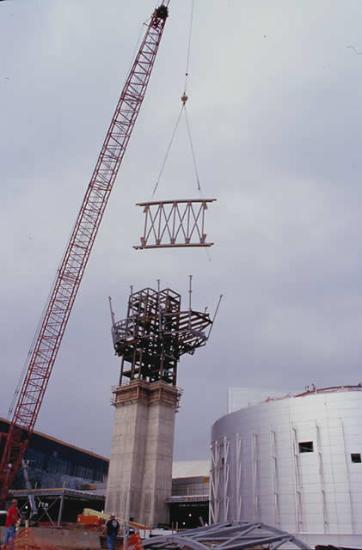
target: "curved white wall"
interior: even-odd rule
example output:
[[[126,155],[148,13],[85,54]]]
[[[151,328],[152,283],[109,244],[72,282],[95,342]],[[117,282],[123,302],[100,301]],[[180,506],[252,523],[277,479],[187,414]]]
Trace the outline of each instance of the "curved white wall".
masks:
[[[362,463],[352,462],[351,454],[361,455],[362,451],[362,388],[355,386],[352,390],[316,391],[299,396],[270,401],[243,409],[224,416],[214,423],[212,430],[211,501],[210,522],[228,520],[258,520],[294,533],[329,535],[355,535],[347,538],[354,541],[356,534],[362,534]],[[313,452],[301,452],[299,445],[307,442],[306,448],[313,442]]]

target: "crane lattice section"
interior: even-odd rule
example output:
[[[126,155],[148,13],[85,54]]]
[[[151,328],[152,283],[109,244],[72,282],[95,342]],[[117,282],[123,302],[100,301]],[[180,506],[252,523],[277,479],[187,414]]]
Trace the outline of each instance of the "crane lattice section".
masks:
[[[40,328],[36,336],[35,344],[31,352],[25,377],[22,384],[13,414],[9,431],[4,440],[0,465],[0,501],[5,499],[22,461],[29,437],[33,430],[70,314],[115,180],[144,98],[168,14],[167,2],[163,2],[153,13],[116,108],[89,184],[53,288],[40,324]]]

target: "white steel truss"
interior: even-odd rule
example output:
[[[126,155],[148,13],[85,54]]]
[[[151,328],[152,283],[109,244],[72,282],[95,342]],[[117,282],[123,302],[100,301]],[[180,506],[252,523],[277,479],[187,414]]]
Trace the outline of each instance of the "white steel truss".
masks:
[[[343,421],[344,420],[340,419],[340,426],[343,444],[344,456],[344,463],[348,485],[348,493],[349,501],[350,515],[351,527],[352,533],[356,533],[353,502],[352,497],[351,481],[350,478],[350,473],[348,465],[346,445],[345,438],[345,434]]]
[[[251,435],[251,447],[252,477],[252,512],[254,520],[258,520],[260,513],[259,499],[258,488],[258,438],[257,433],[253,432]]]
[[[277,455],[277,441],[276,432],[272,430],[270,434],[271,436],[271,443],[272,465],[272,474],[273,496],[273,507],[274,523],[276,526],[280,526],[280,520],[279,485],[279,477]]]
[[[219,479],[218,456],[218,441],[214,441],[210,446],[211,450],[211,458],[210,481],[210,496],[209,519],[210,524],[218,522],[219,512],[219,500],[217,492],[217,489],[219,485]]]
[[[300,466],[299,448],[297,430],[295,426],[292,426],[293,448],[294,470],[295,494],[295,504],[296,522],[297,532],[303,532],[304,527],[303,514],[302,491],[302,484]]]
[[[236,459],[235,463],[236,473],[236,519],[241,520],[242,513],[243,497],[242,499],[243,487],[242,477],[243,469],[242,453],[243,451],[243,443],[241,435],[238,432],[235,437],[235,449]]]
[[[223,507],[224,515],[223,520],[226,521],[229,519],[229,499],[230,501],[229,492],[230,470],[229,452],[230,448],[230,443],[226,436],[224,438],[224,444],[223,477]]]
[[[211,445],[211,462],[210,485],[210,523],[214,523],[220,521],[227,521],[229,513],[229,493],[230,471],[229,455],[230,443],[228,439],[225,436],[222,440],[216,441]]]
[[[145,215],[144,231],[140,239],[140,245],[135,245],[134,249],[166,248],[181,247],[209,247],[214,244],[206,240],[207,236],[205,232],[205,214],[209,204],[217,199],[197,199],[195,200],[179,200],[157,201],[138,203],[137,205],[142,207]]]
[[[321,431],[319,426],[316,421],[315,425],[317,449],[316,448],[318,460],[318,471],[321,491],[322,501],[322,508],[323,518],[324,532],[327,533],[328,531],[328,512],[326,494],[326,487],[325,480],[323,459],[321,437]]]

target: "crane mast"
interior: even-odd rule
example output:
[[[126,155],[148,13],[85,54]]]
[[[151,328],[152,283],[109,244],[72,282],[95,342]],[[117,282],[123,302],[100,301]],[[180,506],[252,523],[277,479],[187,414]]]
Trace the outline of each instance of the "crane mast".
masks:
[[[168,1],[164,1],[154,11],[149,22],[143,39],[121,94],[87,189],[71,236],[61,264],[36,336],[35,342],[29,357],[26,373],[14,408],[8,433],[0,439],[4,441],[0,465],[0,502],[4,501],[20,467],[37,418],[62,339],[100,224],[115,180],[144,98],[168,14]]]

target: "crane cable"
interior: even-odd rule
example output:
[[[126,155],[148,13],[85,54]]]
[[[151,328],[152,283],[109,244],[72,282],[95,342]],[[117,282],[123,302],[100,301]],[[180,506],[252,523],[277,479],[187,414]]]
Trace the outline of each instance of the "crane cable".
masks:
[[[192,158],[196,181],[197,188],[202,196],[202,191],[199,174],[196,157],[195,149],[192,136],[188,113],[186,105],[188,98],[187,92],[188,88],[189,71],[191,52],[191,44],[193,24],[195,0],[191,0],[191,8],[188,39],[186,61],[184,87],[183,95],[181,97],[182,104],[179,112],[176,121],[162,164],[151,196],[154,197],[157,190],[167,162],[183,113],[184,114],[186,129],[191,151]]]
[[[182,105],[178,115],[174,129],[172,133],[170,141],[166,150],[166,153],[159,172],[154,188],[152,193],[152,197],[154,197],[159,185],[162,176],[164,171],[165,166],[167,162],[173,142],[175,137],[180,120],[183,112],[184,105]]]
[[[186,63],[185,76],[184,91],[184,95],[186,95],[187,89],[190,62],[191,48],[192,31],[193,27],[194,11],[195,0],[191,0],[191,10],[190,15],[189,32],[187,50]]]
[[[190,126],[189,121],[188,113],[185,105],[183,108],[184,109],[186,126],[190,144],[191,151],[194,167],[198,191],[202,194],[202,190],[199,175],[196,158],[195,150],[192,138]]]

